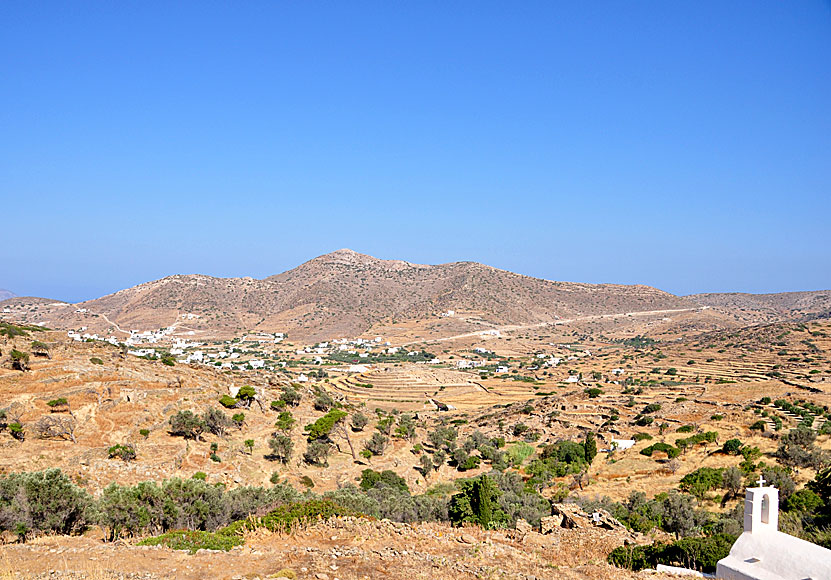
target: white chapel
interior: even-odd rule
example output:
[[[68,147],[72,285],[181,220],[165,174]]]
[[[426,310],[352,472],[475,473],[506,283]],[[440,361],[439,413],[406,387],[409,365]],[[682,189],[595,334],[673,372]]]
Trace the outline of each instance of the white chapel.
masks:
[[[744,531],[731,548],[729,555],[718,562],[716,576],[720,580],[831,580],[831,550],[778,531],[778,489],[765,485],[764,479],[760,478],[759,487],[747,488],[744,513]]]

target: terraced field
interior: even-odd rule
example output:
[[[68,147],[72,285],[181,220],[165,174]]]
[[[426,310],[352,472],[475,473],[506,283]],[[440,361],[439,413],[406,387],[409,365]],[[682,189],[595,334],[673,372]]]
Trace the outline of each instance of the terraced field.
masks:
[[[364,402],[369,406],[388,410],[394,408],[401,410],[465,410],[478,409],[496,404],[504,404],[528,399],[534,396],[535,390],[529,383],[496,379],[482,380],[472,373],[425,367],[421,365],[384,366],[362,373],[338,377],[327,384],[329,388],[357,402]],[[547,388],[538,386],[542,391]]]

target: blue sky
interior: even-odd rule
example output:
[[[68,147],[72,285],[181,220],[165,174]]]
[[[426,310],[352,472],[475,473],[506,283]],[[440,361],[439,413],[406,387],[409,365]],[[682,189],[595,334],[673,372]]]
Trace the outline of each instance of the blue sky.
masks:
[[[777,291],[831,288],[831,5],[827,2],[245,2],[113,3],[8,1],[0,4],[0,285],[18,293],[78,301],[175,273],[266,277],[343,246],[380,257],[428,263],[470,260],[553,280],[649,284],[679,294],[708,291]]]

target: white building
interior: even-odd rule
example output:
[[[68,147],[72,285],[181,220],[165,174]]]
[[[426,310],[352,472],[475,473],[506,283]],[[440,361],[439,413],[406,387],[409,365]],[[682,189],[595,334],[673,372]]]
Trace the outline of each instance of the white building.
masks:
[[[778,531],[778,489],[765,485],[764,479],[760,478],[759,487],[747,488],[744,513],[744,531],[734,544],[728,556],[718,562],[716,577],[723,580],[818,580],[831,578],[831,551],[809,542]]]
[[[632,448],[636,444],[635,440],[629,439],[630,440],[615,439],[611,439],[611,448],[614,450],[624,450]]]

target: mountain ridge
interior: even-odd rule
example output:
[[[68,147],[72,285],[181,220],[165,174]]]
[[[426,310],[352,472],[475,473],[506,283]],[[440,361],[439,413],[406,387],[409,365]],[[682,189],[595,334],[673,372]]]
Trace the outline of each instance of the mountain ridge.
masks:
[[[529,325],[550,323],[566,318],[668,310],[692,310],[708,307],[725,314],[737,323],[754,323],[822,315],[831,310],[831,292],[786,293],[781,295],[717,294],[675,295],[647,285],[599,284],[545,280],[469,261],[431,265],[381,259],[345,248],[310,259],[287,271],[260,279],[249,277],[220,278],[202,274],[175,274],[72,305],[43,299],[13,299],[6,304],[38,304],[41,309],[26,319],[56,328],[77,328],[81,326],[121,331],[156,329],[174,325],[199,336],[231,336],[244,331],[287,332],[295,339],[311,341],[361,335],[408,322],[423,324],[420,331],[440,334],[452,328],[459,332],[503,325]]]

